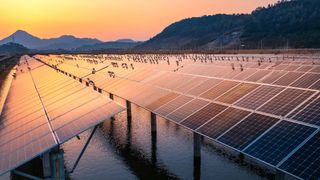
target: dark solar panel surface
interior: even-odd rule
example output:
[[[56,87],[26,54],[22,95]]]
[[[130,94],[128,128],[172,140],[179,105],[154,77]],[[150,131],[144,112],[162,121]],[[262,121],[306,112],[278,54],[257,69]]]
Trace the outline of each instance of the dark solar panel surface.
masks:
[[[250,112],[234,108],[231,107],[229,108],[220,114],[200,128],[197,131],[207,136],[212,138],[216,138],[229,129],[234,125],[239,122],[248,115],[250,114]]]
[[[271,86],[263,85],[256,89],[248,95],[236,103],[236,105],[242,107],[250,109],[255,110],[269,100],[275,96],[283,90],[285,88]]]
[[[286,121],[282,121],[274,127],[260,138],[259,140],[254,143],[248,148],[244,151],[247,153],[268,163],[273,165],[277,165],[283,158],[291,152],[300,144],[312,134],[316,129],[306,126]]]
[[[246,83],[242,83],[226,93],[216,100],[225,103],[232,104],[241,98],[255,89],[260,85]]]
[[[163,116],[165,116],[187,103],[191,101],[192,100],[194,99],[192,98],[187,96],[181,95],[180,96],[173,100],[162,106],[156,110],[154,111],[157,113]]]
[[[209,103],[210,102],[202,100],[196,99],[193,100],[179,108],[171,113],[167,116],[166,116],[167,118],[176,122],[179,122],[183,120],[203,107]]]
[[[280,168],[292,174],[304,179],[319,179],[320,177],[320,132],[319,132],[314,136],[305,144],[300,148],[281,165]]]
[[[257,138],[268,129],[278,121],[278,119],[254,113],[246,118],[226,133],[221,137],[218,140],[228,145],[237,149],[241,150],[251,143],[251,142]]]
[[[210,89],[202,94],[201,95],[200,97],[212,100],[218,97],[224,93],[228,91],[232,88],[239,84],[238,82],[232,81],[223,81],[216,86]]]
[[[222,105],[214,103],[210,103],[198,111],[181,122],[181,124],[189,128],[194,130],[196,129],[203,124],[208,121],[227,108],[227,106]]]
[[[303,102],[306,99],[312,95],[315,92],[296,89],[286,89],[286,90],[282,92],[275,97],[260,108],[258,110],[264,112],[282,116],[286,115],[297,106]]]
[[[152,111],[153,111],[158,108],[172,100],[179,96],[179,94],[172,92],[168,94],[155,101],[145,107],[149,109]]]
[[[289,117],[293,118],[292,119],[308,123],[320,126],[320,94],[316,95],[318,96],[315,96],[301,106],[292,113]]]

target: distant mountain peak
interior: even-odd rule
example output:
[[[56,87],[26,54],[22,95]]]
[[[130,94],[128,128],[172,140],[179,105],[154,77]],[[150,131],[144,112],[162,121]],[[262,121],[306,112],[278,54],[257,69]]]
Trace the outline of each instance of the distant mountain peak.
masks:
[[[137,42],[133,40],[128,38],[123,38],[125,39],[119,39],[114,42],[120,42],[129,43],[133,43]]]
[[[12,42],[20,44],[30,49],[47,50],[66,49],[64,50],[80,47],[86,45],[92,45],[98,43],[102,43],[99,40],[90,38],[78,38],[72,35],[64,35],[60,37],[56,38],[42,39],[32,35],[27,32],[23,30],[17,30],[16,32],[0,41],[0,45]]]

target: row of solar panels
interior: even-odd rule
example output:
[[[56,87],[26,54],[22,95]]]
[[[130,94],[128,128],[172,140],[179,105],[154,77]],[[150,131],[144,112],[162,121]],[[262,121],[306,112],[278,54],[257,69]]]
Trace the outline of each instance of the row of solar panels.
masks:
[[[73,137],[105,120],[123,110],[124,108],[111,100],[79,83],[70,78],[58,73],[51,68],[33,59],[26,57],[22,57],[16,71],[17,75],[13,82],[0,118],[0,175],[5,173],[44,153],[54,147],[56,147]]]
[[[301,178],[318,178],[320,174],[319,164],[320,160],[319,130],[320,122],[320,96],[319,91],[306,88],[301,89],[264,83],[254,83],[216,78],[209,76],[201,76],[179,72],[160,71],[155,68],[148,69],[152,66],[139,64],[138,68],[131,70],[120,68],[109,67],[93,74],[88,70],[85,77],[91,79],[99,88],[129,100],[159,115],[228,146],[249,156]],[[111,69],[118,76],[110,78],[107,74]],[[69,65],[67,69],[62,69],[67,66],[59,66],[64,72],[76,68]],[[81,60],[75,62],[79,64],[85,63]],[[198,67],[193,65],[196,72]]]

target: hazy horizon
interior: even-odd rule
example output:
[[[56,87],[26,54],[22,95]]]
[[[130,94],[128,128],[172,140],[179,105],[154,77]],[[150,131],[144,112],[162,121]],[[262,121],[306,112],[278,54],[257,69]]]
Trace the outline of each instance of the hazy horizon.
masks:
[[[58,37],[64,35],[72,35],[82,38],[96,38],[102,41],[108,41],[126,38],[142,41],[147,40],[158,33],[172,23],[186,18],[223,13],[229,14],[236,13],[249,13],[258,7],[268,5],[276,2],[278,0],[250,0],[238,2],[237,0],[229,0],[225,1],[219,0],[203,0],[199,1],[185,0],[178,0],[173,2],[169,0],[159,0],[153,1],[139,0],[135,1],[125,0],[114,1],[104,0],[91,0],[79,1],[71,0],[67,1],[57,0],[49,0],[45,1],[35,0],[26,0],[22,1],[14,0],[0,0],[1,5],[0,10],[6,16],[0,16],[0,25],[2,28],[0,32],[0,39],[8,36],[18,30],[23,30],[35,36],[42,38],[49,38]]]

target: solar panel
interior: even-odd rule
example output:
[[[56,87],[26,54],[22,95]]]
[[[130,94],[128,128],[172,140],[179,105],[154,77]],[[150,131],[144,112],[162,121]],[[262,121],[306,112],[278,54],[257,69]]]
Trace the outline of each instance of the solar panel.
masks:
[[[229,108],[217,116],[204,125],[198,129],[198,132],[207,136],[215,139],[216,138],[229,129],[234,125],[239,122],[248,115],[250,114],[250,112],[230,107],[231,108]]]
[[[279,85],[286,86],[290,85],[292,82],[296,81],[299,77],[303,75],[303,73],[293,72],[289,72],[274,82],[273,84]]]
[[[172,100],[179,96],[179,94],[172,92],[162,97],[157,100],[146,106],[146,108],[152,111],[153,111],[158,108]]]
[[[192,98],[187,96],[181,95],[180,96],[164,105],[159,108],[155,110],[155,112],[163,116],[166,116],[173,111],[187,103],[191,101],[192,100],[194,99]]]
[[[229,91],[216,100],[225,103],[232,104],[241,98],[255,89],[260,85],[255,84],[243,83],[242,83]]]
[[[168,115],[166,116],[167,118],[176,122],[179,122],[183,120],[195,112],[203,107],[209,103],[209,102],[203,100],[195,99],[193,100],[179,108]]]
[[[317,133],[317,134],[312,137],[309,141],[300,148],[281,165],[280,168],[294,175],[304,179],[319,179],[320,177],[320,132]]]
[[[271,83],[275,81],[285,74],[287,73],[284,71],[274,71],[272,72],[263,78],[259,80],[259,82],[264,83]]]
[[[306,99],[311,96],[314,92],[310,91],[301,90],[297,89],[293,89],[289,88],[279,94],[264,105],[260,108],[258,110],[264,112],[282,116],[286,115],[297,106],[303,102]]]
[[[312,124],[320,126],[320,94],[317,94],[319,95],[313,97],[308,101],[301,106],[289,115],[288,117],[293,119],[296,120]]]
[[[0,156],[1,160],[0,167],[0,175],[17,167],[56,146],[64,142],[57,139],[54,133],[63,140],[71,138],[104,120],[118,112],[123,111],[123,107],[104,98],[96,92],[79,86],[66,86],[60,85],[68,81],[61,80],[61,78],[68,78],[60,75],[50,68],[46,66],[33,66],[37,67],[29,73],[20,73],[17,78],[13,80],[8,99],[5,104],[4,112],[1,116],[0,129]],[[50,122],[54,123],[57,129],[51,127]],[[56,86],[59,86],[56,91],[51,90]],[[46,116],[45,111],[47,107],[48,113],[49,117]],[[62,118],[67,116],[71,117],[72,114],[72,119]],[[60,135],[61,131],[68,136]],[[42,76],[44,72],[47,76]],[[98,112],[103,107],[103,111]],[[57,119],[50,119],[52,117]],[[65,84],[71,84],[75,82]]]
[[[261,70],[259,71],[258,71],[254,74],[246,79],[246,81],[249,81],[256,82],[271,72],[270,70]]]
[[[320,80],[319,80],[312,85],[310,86],[312,87],[308,87],[312,89],[320,90]]]
[[[288,154],[293,151],[293,150],[313,133],[317,129],[306,126],[286,121],[282,121],[265,134],[257,141],[248,147],[245,152],[255,157],[275,166]]]
[[[227,80],[223,81],[216,86],[212,88],[200,95],[200,97],[212,100],[218,97],[224,93],[228,91],[232,88],[239,84],[238,82],[232,81],[225,81]]]
[[[239,150],[247,150],[264,138],[273,136],[268,134],[280,126],[279,119],[273,115],[281,116],[313,125],[317,125],[319,121],[318,96],[313,96],[318,92],[307,89],[320,89],[319,71],[318,64],[313,58],[305,55],[287,56],[254,55],[249,58],[244,55],[232,55],[228,56],[222,55],[206,58],[211,55],[194,55],[168,55],[156,64],[144,63],[146,59],[159,58],[136,55],[117,56],[123,62],[129,62],[135,65],[133,69],[106,67],[114,58],[105,58],[106,65],[95,65],[85,62],[96,58],[77,55],[76,57],[65,55],[75,60],[71,61],[65,60],[59,66],[63,71],[77,75],[89,75],[92,67],[106,68],[96,73],[86,76],[94,81],[97,86],[107,92],[128,100],[140,106],[148,109],[170,120]],[[73,80],[69,79],[72,85],[65,88],[63,84],[65,78],[60,77],[52,82],[45,82],[44,78],[36,80],[40,93],[49,93],[42,98],[44,103],[50,111],[59,111],[58,103],[77,101],[78,96],[81,102],[89,99],[81,97],[86,93],[79,86],[72,84]],[[68,106],[69,111],[58,116],[51,122],[58,127],[57,131],[61,140],[66,140],[74,134],[82,131],[81,127],[90,126],[90,119],[85,117],[97,114],[101,118],[99,111],[91,115],[86,115],[96,110],[91,107],[104,106],[97,98],[87,103],[101,104],[86,107],[86,104],[72,108]],[[274,147],[274,152],[262,157],[275,164],[284,161],[283,156],[287,157],[292,148],[297,146],[308,132],[299,129],[291,133],[284,133],[292,129],[288,129],[276,134],[278,138],[273,141],[268,141],[264,144],[269,144],[268,148]],[[2,122],[9,127],[3,134],[9,134],[16,129],[21,129],[23,135],[24,129],[19,127],[22,123],[23,115],[14,116],[20,119],[15,123]],[[14,111],[23,108],[26,103],[34,102],[32,98],[24,97],[21,101],[19,108],[15,109],[16,105],[12,104],[8,111]],[[36,127],[36,116],[40,112],[35,112],[25,126]],[[167,65],[166,58],[171,59],[178,59],[181,67]],[[202,98],[228,104],[235,104],[228,107],[202,100]],[[42,66],[32,71],[39,76],[46,71]],[[275,146],[277,140],[285,141],[286,145]],[[315,166],[311,166],[308,170],[311,174],[317,171]],[[82,121],[74,121],[77,115],[83,116]],[[107,76],[109,71],[115,72],[116,77]],[[240,107],[256,111],[254,113],[240,109]],[[33,94],[32,87],[28,87],[27,93]],[[201,97],[201,99],[194,99],[188,95]],[[58,61],[65,56],[49,56],[57,57]],[[276,156],[279,147],[281,157]],[[246,83],[241,80],[260,83]],[[186,95],[178,95],[174,92],[179,92]],[[230,67],[230,63],[234,65],[234,70]],[[297,88],[282,87],[280,86],[291,86]],[[82,68],[76,68],[77,63]],[[18,94],[11,94],[13,98]],[[239,70],[240,63],[243,69]],[[0,136],[1,134],[1,125],[0,121]],[[292,141],[296,138],[298,142]],[[237,79],[232,81],[227,79]],[[66,120],[65,124],[62,119]]]
[[[218,139],[220,141],[228,145],[237,149],[241,150],[251,143],[254,140],[267,130],[273,125],[280,120],[278,119],[263,115],[254,113],[249,116],[242,121],[222,136]]]
[[[192,77],[194,78],[190,79],[190,81],[185,82],[181,82],[180,86],[176,87],[177,88],[173,89],[179,92],[185,93],[201,84],[204,81],[208,79],[206,78],[196,77]]]
[[[199,85],[193,88],[189,91],[186,93],[188,94],[196,96],[198,96],[204,92],[205,92],[209,89],[215,86],[219,83],[221,82],[221,80],[215,79],[209,79],[205,81]]]
[[[306,88],[310,87],[313,84],[320,79],[320,74],[306,73],[308,74],[306,74],[293,83],[291,86],[295,87]]]
[[[194,130],[201,126],[203,124],[211,119],[221,112],[227,108],[227,106],[222,105],[214,103],[210,103],[198,111],[187,118],[181,122],[181,124],[189,128]]]
[[[263,85],[257,88],[248,95],[242,99],[235,103],[235,105],[246,108],[250,109],[255,110],[273,97],[282,91],[285,88],[279,87],[265,85]]]

